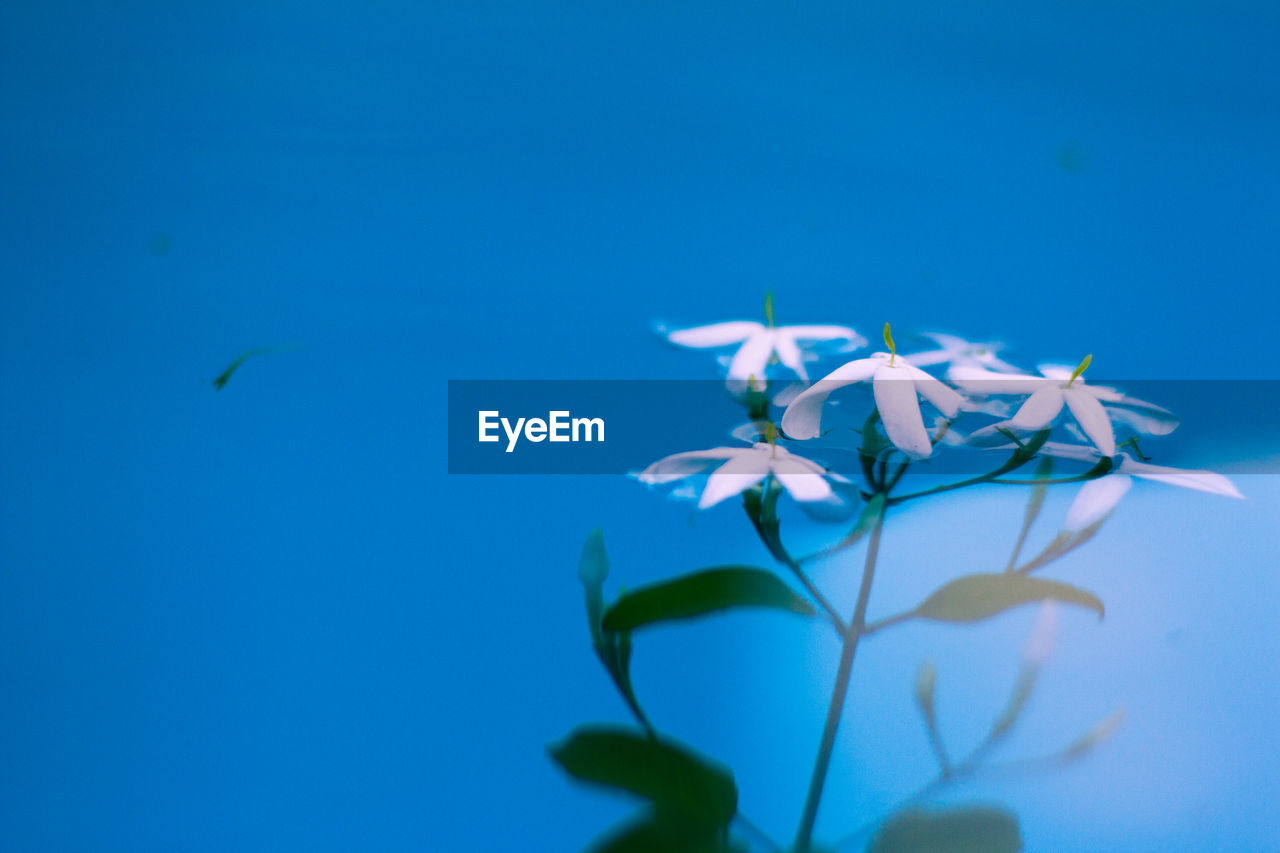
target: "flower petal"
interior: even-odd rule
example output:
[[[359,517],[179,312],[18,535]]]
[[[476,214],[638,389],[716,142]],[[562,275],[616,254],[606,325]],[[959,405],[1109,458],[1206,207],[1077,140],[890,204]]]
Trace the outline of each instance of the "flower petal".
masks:
[[[947,349],[937,349],[911,354],[906,357],[912,365],[919,367],[931,366],[949,362],[955,354]]]
[[[972,344],[967,340],[961,337],[944,333],[928,332],[923,332],[922,335],[933,340],[945,351],[953,353],[958,353],[971,348]]]
[[[1069,532],[1077,532],[1100,521],[1112,512],[1132,485],[1132,479],[1125,474],[1113,473],[1085,483],[1069,507],[1064,529]]]
[[[763,389],[765,382],[765,369],[774,351],[775,334],[771,331],[762,329],[747,339],[738,350],[731,361],[728,374],[731,389],[738,393],[746,391],[747,380],[751,377],[755,378],[754,386],[758,389]]]
[[[875,358],[866,358],[849,362],[815,383],[795,398],[784,412],[781,424],[783,432],[793,439],[807,439],[816,437],[820,434],[821,414],[823,405],[832,392],[844,386],[869,379],[874,375],[876,370],[883,362]]]
[[[798,377],[807,382],[808,377],[804,367],[801,350],[793,338],[779,332],[774,335],[774,348],[781,363],[795,372]]]
[[[1115,408],[1108,406],[1108,410],[1114,420],[1124,424],[1137,431],[1152,435],[1166,435],[1174,431],[1180,424],[1180,418],[1168,409],[1139,399],[1122,395],[1114,401]]]
[[[1063,390],[1062,394],[1072,414],[1084,432],[1104,456],[1111,457],[1117,452],[1113,427],[1104,407],[1098,399],[1086,390],[1072,387]]]
[[[1039,377],[1009,373],[1001,373],[970,365],[955,365],[948,370],[946,375],[948,380],[969,392],[985,394],[1030,394],[1047,385],[1048,381]]]
[[[1025,401],[1009,422],[1013,425],[1021,429],[1039,430],[1049,425],[1059,415],[1064,403],[1063,389],[1056,384],[1044,385]]]
[[[955,417],[965,399],[958,393],[939,380],[914,365],[906,364],[908,371],[914,379],[917,391],[922,395],[944,415],[949,418]]]
[[[1180,419],[1171,413],[1161,413],[1148,410],[1137,410],[1122,408],[1118,406],[1104,406],[1109,418],[1115,423],[1125,426],[1137,433],[1157,436],[1166,435],[1174,431],[1180,425]]]
[[[699,509],[705,509],[742,492],[759,482],[765,477],[769,469],[769,458],[767,454],[752,450],[745,450],[724,463],[711,474],[698,505]]]
[[[636,476],[640,481],[647,484],[662,484],[700,473],[717,461],[729,459],[739,454],[749,452],[749,448],[735,447],[721,447],[706,450],[677,453],[663,458],[651,464]]]
[[[672,344],[694,348],[707,348],[725,346],[744,341],[749,337],[765,328],[761,323],[750,321],[731,321],[669,332],[666,337]]]
[[[794,340],[825,341],[845,339],[850,349],[866,346],[866,339],[849,327],[833,325],[792,325],[783,327],[778,330],[781,334]]]
[[[1065,382],[1070,380],[1076,368],[1071,365],[1049,364],[1038,364],[1037,368],[1043,376],[1051,380]],[[1077,380],[1083,383],[1083,379]]]
[[[925,458],[932,454],[932,448],[928,434],[925,430],[917,396],[916,382],[907,368],[884,364],[876,372],[873,382],[873,390],[878,411],[888,437],[897,448],[913,458]]]
[[[772,459],[770,468],[774,475],[796,501],[825,501],[834,497],[834,492],[824,476],[801,464],[801,460],[795,457]]]
[[[1060,442],[1048,441],[1041,447],[1041,452],[1050,456],[1082,462],[1094,463],[1099,459],[1100,455],[1096,448],[1088,446],[1067,444]]]
[[[1205,470],[1193,470],[1151,465],[1133,460],[1126,455],[1121,455],[1120,472],[1167,484],[1242,499],[1243,496],[1228,478],[1218,473]]]

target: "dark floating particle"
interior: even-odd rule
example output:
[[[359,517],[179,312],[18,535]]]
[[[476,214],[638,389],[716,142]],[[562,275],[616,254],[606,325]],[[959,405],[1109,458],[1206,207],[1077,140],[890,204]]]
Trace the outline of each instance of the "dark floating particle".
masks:
[[[245,352],[238,357],[217,377],[211,383],[216,391],[222,390],[233,375],[244,362],[255,356],[270,353],[296,349],[296,345],[285,345],[251,349]]]
[[[1077,141],[1070,141],[1063,145],[1056,158],[1057,165],[1066,173],[1075,174],[1084,170],[1089,164],[1090,157],[1088,149],[1081,143]]]
[[[163,257],[169,255],[173,247],[173,241],[171,236],[165,232],[157,232],[151,236],[149,243],[149,248],[150,254],[156,257]]]

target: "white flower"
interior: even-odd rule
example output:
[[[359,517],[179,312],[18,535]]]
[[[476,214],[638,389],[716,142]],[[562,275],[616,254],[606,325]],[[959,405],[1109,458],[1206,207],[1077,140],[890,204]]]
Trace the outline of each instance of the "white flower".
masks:
[[[830,502],[838,500],[829,482],[848,483],[847,479],[824,468],[815,462],[793,454],[782,447],[763,442],[758,442],[748,447],[723,447],[674,454],[653,463],[637,475],[639,480],[647,484],[664,484],[700,474],[710,467],[719,463],[708,479],[698,504],[698,508],[707,508],[744,491],[771,475],[799,502]]]
[[[802,349],[814,342],[843,341],[842,351],[849,351],[866,345],[866,340],[849,327],[833,325],[799,325],[775,327],[752,321],[732,321],[664,333],[668,341],[679,346],[694,348],[714,348],[740,344],[729,365],[728,377],[730,388],[740,393],[746,391],[748,379],[755,378],[751,389],[763,391],[766,368],[775,354],[778,361],[791,370],[803,381],[808,382]]]
[[[877,409],[889,440],[899,449],[913,458],[927,458],[932,452],[931,442],[923,422],[917,395],[922,395],[949,419],[956,415],[963,401],[961,395],[927,373],[912,365],[902,357],[880,351],[868,358],[852,361],[835,370],[796,397],[785,411],[781,425],[787,436],[799,439],[815,438],[820,434],[822,407],[829,395],[837,389],[856,382],[871,381]]]
[[[1011,373],[1019,373],[1018,368],[998,358],[996,354],[1005,345],[998,343],[976,343],[956,336],[938,333],[922,333],[927,337],[931,338],[939,345],[938,349],[918,353],[908,356],[912,364],[918,367],[926,367],[945,363],[951,365],[953,369],[957,367],[976,367]]]
[[[972,367],[960,367],[947,374],[957,385],[970,393],[993,394],[1030,394],[1012,418],[973,433],[975,440],[987,439],[1003,428],[1019,432],[1033,432],[1051,426],[1065,406],[1088,439],[1107,457],[1116,454],[1116,443],[1112,418],[1138,430],[1158,434],[1167,434],[1177,426],[1178,420],[1170,412],[1158,406],[1128,397],[1109,387],[1088,385],[1080,375],[1092,360],[1090,355],[1076,368],[1052,365],[1040,365],[1041,377],[1005,374]],[[1103,405],[1103,401],[1140,410],[1132,412]]]
[[[1078,532],[1106,518],[1115,508],[1130,488],[1135,477],[1239,499],[1244,497],[1226,476],[1205,470],[1192,470],[1153,465],[1135,460],[1126,453],[1119,453],[1112,457],[1113,468],[1112,472],[1084,484],[1069,507],[1064,529],[1070,532]],[[1046,442],[1040,452],[1053,456],[1083,462],[1097,462],[1103,457],[1094,448]]]

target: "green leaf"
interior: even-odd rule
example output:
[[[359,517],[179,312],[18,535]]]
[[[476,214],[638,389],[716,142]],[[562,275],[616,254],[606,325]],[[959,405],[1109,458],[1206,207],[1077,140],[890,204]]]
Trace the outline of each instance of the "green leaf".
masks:
[[[877,493],[869,499],[860,514],[853,528],[837,543],[815,554],[812,558],[823,558],[856,544],[872,529],[879,518],[883,515],[886,498],[885,493]]]
[[[745,848],[730,844],[725,838],[724,829],[691,822],[669,812],[657,811],[641,819],[627,824],[589,847],[589,853],[740,853],[745,853]]]
[[[971,622],[983,620],[1018,605],[1048,599],[1075,604],[1094,610],[1102,618],[1104,614],[1104,605],[1094,594],[1064,583],[1020,574],[1000,573],[996,574],[974,574],[959,578],[941,587],[926,599],[915,611],[918,616],[934,620],[954,622]]]
[[[935,708],[934,697],[936,681],[936,669],[931,660],[925,660],[918,669],[915,684],[915,697],[922,713],[931,727],[935,724]]]
[[[988,737],[988,742],[994,742],[1004,737],[1012,728],[1024,709],[1034,689],[1038,674],[1038,667],[1025,665],[1020,671],[1005,708],[994,722]]]
[[[1017,816],[1003,809],[991,807],[965,807],[945,810],[910,809],[892,817],[879,829],[867,848],[867,853],[1017,853],[1024,848]]]
[[[585,604],[589,626],[594,643],[599,646],[602,641],[600,626],[603,610],[603,585],[609,571],[609,564],[601,530],[597,527],[588,536],[584,543],[579,563],[578,576],[584,588]]]
[[[650,800],[658,807],[705,826],[726,827],[737,810],[737,790],[731,772],[669,740],[615,727],[579,727],[562,743],[549,747],[551,755],[570,775],[585,781],[630,792]]]
[[[1051,429],[1044,429],[1036,432],[1027,441],[1023,442],[1018,452],[1028,458],[1033,457],[1043,446],[1047,441],[1051,434]]]
[[[631,630],[659,622],[692,618],[734,607],[764,607],[783,610],[809,616],[814,615],[814,608],[771,572],[760,568],[737,566],[723,566],[710,568],[638,589],[622,597],[603,615],[602,626],[605,631]]]

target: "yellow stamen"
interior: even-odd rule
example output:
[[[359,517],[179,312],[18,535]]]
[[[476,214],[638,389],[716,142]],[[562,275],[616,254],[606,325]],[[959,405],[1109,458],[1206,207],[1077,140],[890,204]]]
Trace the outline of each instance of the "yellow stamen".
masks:
[[[775,324],[774,315],[774,295],[772,291],[766,291],[764,302],[764,310],[767,326],[773,328]]]
[[[772,448],[771,454],[771,458],[776,458],[776,450],[777,428],[772,422],[766,422],[764,426],[764,436],[766,440]]]
[[[1070,387],[1074,381],[1084,373],[1091,363],[1092,358],[1092,354],[1087,354],[1073,372],[1066,386]]]
[[[891,357],[888,365],[893,366],[896,355],[896,347],[891,334],[890,324],[887,321],[884,325],[883,336],[886,346],[889,348]]]

